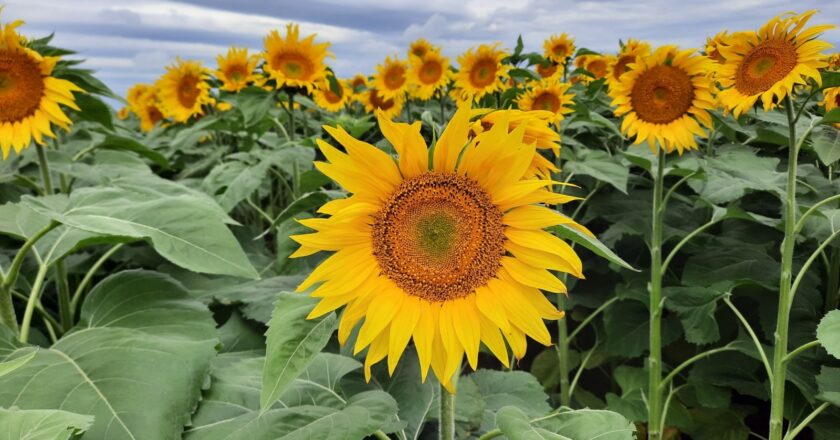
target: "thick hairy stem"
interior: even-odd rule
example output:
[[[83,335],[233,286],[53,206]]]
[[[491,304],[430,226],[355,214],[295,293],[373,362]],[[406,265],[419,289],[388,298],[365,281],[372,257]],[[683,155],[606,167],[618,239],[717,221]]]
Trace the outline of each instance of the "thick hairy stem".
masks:
[[[562,406],[570,406],[571,398],[570,383],[569,378],[570,374],[569,355],[569,348],[570,338],[568,332],[567,319],[565,318],[558,320],[557,354],[560,372],[560,401]],[[557,295],[557,306],[559,310],[565,310],[566,298],[562,295]]]
[[[441,383],[439,392],[440,396],[440,416],[439,420],[440,424],[440,440],[455,440],[455,434],[454,412],[455,406],[455,396],[451,394]]]
[[[651,256],[650,301],[650,327],[648,407],[649,414],[648,433],[648,440],[661,440],[661,433],[663,404],[662,400],[663,392],[660,385],[662,378],[661,318],[662,314],[662,233],[664,209],[661,205],[663,201],[665,150],[660,148],[658,157],[657,170],[654,176],[654,188],[652,208],[653,218],[652,232],[650,248]]]

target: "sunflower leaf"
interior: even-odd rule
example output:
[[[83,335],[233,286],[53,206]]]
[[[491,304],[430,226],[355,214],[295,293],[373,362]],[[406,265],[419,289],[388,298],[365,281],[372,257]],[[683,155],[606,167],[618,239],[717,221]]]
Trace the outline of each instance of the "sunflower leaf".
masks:
[[[94,417],[60,410],[34,410],[4,409],[0,408],[0,426],[4,427],[0,432],[0,440],[36,439],[41,440],[68,440],[88,430],[94,421]]]
[[[840,310],[833,310],[822,318],[817,328],[817,339],[821,345],[825,348],[827,352],[836,358],[840,359]]]
[[[567,225],[559,225],[551,228],[553,233],[559,237],[572,241],[588,249],[597,255],[623,268],[633,271],[638,272],[639,270],[635,268],[617,255],[605,245],[597,239],[584,233],[579,230]]]

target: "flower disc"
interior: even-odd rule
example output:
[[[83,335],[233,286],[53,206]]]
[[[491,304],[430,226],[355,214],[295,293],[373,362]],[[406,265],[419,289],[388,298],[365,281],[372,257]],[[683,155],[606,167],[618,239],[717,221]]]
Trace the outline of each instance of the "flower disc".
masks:
[[[632,105],[640,119],[647,122],[657,124],[666,124],[680,118],[685,115],[691,107],[694,99],[694,89],[691,79],[685,71],[677,67],[665,65],[659,65],[651,68],[639,76],[632,90],[631,99]]]
[[[782,40],[770,40],[760,44],[747,53],[738,68],[735,81],[735,87],[742,93],[751,95],[760,93],[768,90],[779,81],[786,77],[797,65],[797,54],[796,47],[788,41]]]
[[[24,52],[15,50],[0,50],[0,123],[12,123],[21,121],[25,118],[33,115],[39,107],[45,90],[45,86],[39,64]]]

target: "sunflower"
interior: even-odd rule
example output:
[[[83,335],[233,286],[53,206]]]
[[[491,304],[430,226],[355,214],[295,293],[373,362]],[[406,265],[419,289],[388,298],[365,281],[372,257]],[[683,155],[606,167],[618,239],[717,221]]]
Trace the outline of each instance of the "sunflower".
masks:
[[[826,112],[828,112],[835,109],[840,108],[840,87],[832,87],[823,90],[824,99],[821,104],[824,106]],[[833,124],[836,128],[840,129],[840,123],[835,123]]]
[[[704,51],[705,55],[712,59],[714,61],[721,64],[725,63],[725,59],[721,50],[722,47],[730,46],[733,40],[738,38],[742,35],[748,34],[744,32],[738,32],[731,35],[727,30],[723,30],[712,37],[707,39]]]
[[[446,86],[449,80],[449,59],[434,51],[429,51],[423,56],[412,56],[410,69],[408,73],[408,77],[413,96],[419,99],[426,100],[431,98],[436,91]]]
[[[159,106],[159,101],[157,97],[157,90],[153,87],[147,87],[137,98],[136,102],[133,106],[133,111],[137,114],[140,121],[140,126],[141,130],[148,132],[152,131],[156,125],[164,119],[164,115]]]
[[[77,110],[74,94],[83,90],[71,82],[51,76],[59,57],[46,57],[22,45],[22,38],[15,30],[24,22],[16,21],[6,25],[0,24],[0,148],[4,160],[13,148],[16,154],[27,148],[33,140],[40,145],[44,145],[43,136],[55,137],[50,124],[55,124],[67,130],[72,123],[59,106],[62,105]]]
[[[334,252],[300,284],[298,292],[314,288],[311,295],[322,299],[309,315],[311,319],[345,306],[339,326],[339,342],[346,343],[354,327],[362,321],[354,346],[356,354],[366,349],[365,374],[369,380],[371,366],[387,357],[388,368],[392,373],[410,340],[414,340],[424,381],[430,368],[449,392],[454,392],[453,378],[465,357],[475,370],[481,342],[505,365],[509,365],[507,342],[517,359],[525,356],[526,335],[547,346],[552,341],[543,319],[555,320],[563,316],[540,290],[565,294],[566,286],[550,271],[555,270],[582,277],[582,263],[571,247],[543,228],[574,221],[542,205],[563,204],[576,198],[550,192],[551,181],[526,178],[526,173],[535,151],[533,145],[524,143],[525,122],[512,132],[504,116],[488,131],[469,140],[470,108],[465,105],[456,112],[430,154],[417,124],[394,123],[380,113],[379,122],[382,133],[399,154],[398,163],[380,149],[352,137],[341,128],[323,127],[345,149],[346,154],[322,141],[316,141],[328,162],[317,162],[315,167],[352,193],[350,197],[329,202],[318,211],[330,217],[300,221],[317,232],[290,237],[302,246],[291,256],[303,257],[322,251]]]
[[[551,113],[552,115],[549,122],[558,122],[562,120],[566,114],[570,113],[574,110],[567,106],[573,103],[574,94],[566,94],[572,84],[543,80],[519,97],[517,103],[520,109],[525,111],[534,110],[543,110]]]
[[[332,112],[338,112],[344,108],[349,101],[352,93],[348,82],[344,80],[336,80],[340,94],[337,94],[332,90],[328,81],[321,82],[313,93],[314,102],[323,109]]]
[[[392,98],[384,98],[375,87],[365,90],[360,101],[364,106],[367,113],[375,113],[378,111],[387,117],[392,119],[399,115],[402,110],[405,100],[404,96],[399,96]]]
[[[545,64],[541,63],[536,64],[536,70],[539,76],[543,79],[559,79],[563,72],[563,70],[558,63],[549,61]]]
[[[645,42],[633,39],[629,39],[626,44],[622,47],[617,57],[611,59],[608,67],[607,80],[608,85],[610,86],[619,81],[621,75],[627,70],[627,66],[637,61],[638,57],[650,55],[650,45]]]
[[[833,71],[840,70],[840,53],[835,53],[826,57],[826,62],[827,64],[826,69]]]
[[[136,109],[139,107],[139,103],[140,99],[152,86],[148,84],[138,83],[128,89],[126,96],[126,100],[130,109],[136,113],[137,113]]]
[[[388,56],[383,63],[377,66],[377,72],[374,77],[374,87],[378,89],[381,96],[388,99],[404,95],[408,87],[408,64],[401,60]]]
[[[256,55],[248,56],[248,49],[231,47],[225,56],[221,55],[217,56],[218,69],[215,73],[216,77],[224,83],[219,89],[236,93],[254,82],[261,86],[261,78],[255,71],[260,58]]]
[[[438,52],[441,50],[439,48],[433,45],[428,41],[422,38],[419,38],[411,43],[408,50],[408,54],[409,58],[413,56],[423,57],[430,52]]]
[[[185,122],[194,116],[204,114],[203,105],[213,105],[216,101],[209,95],[210,84],[206,81],[209,77],[206,70],[199,61],[187,61],[178,59],[176,63],[166,68],[167,72],[157,81],[156,86],[160,107],[165,117],[171,118],[177,122]]]
[[[722,103],[725,109],[732,112],[736,117],[753,107],[760,98],[766,111],[774,107],[790,94],[796,84],[807,84],[809,78],[821,84],[819,69],[827,66],[822,51],[831,47],[829,43],[815,39],[823,32],[834,27],[830,25],[818,25],[805,29],[806,24],[816,11],[809,11],[799,15],[785,14],[773,18],[756,32],[743,33],[733,40],[730,46],[720,48],[726,61],[720,68],[720,72],[717,78],[723,89],[719,94]]]
[[[711,83],[707,75],[712,63],[709,58],[697,54],[692,50],[681,51],[675,46],[663,46],[648,56],[641,56],[609,91],[617,116],[625,116],[620,128],[627,136],[635,136],[636,145],[646,140],[650,148],[656,152],[657,143],[669,153],[676,148],[681,154],[684,149],[697,149],[696,136],[707,136],[700,124],[709,127],[713,124],[708,110],[714,108],[714,101],[710,91]]]
[[[574,39],[570,37],[566,32],[559,35],[553,35],[548,39],[544,41],[544,57],[559,64],[565,64],[568,58],[569,58],[574,54],[575,48]]]
[[[509,55],[503,50],[498,49],[498,43],[493,45],[481,45],[477,48],[472,48],[457,58],[461,69],[455,76],[456,84],[470,100],[479,99],[487,94],[502,90],[511,67],[500,62]]]
[[[531,111],[513,110],[491,111],[483,109],[474,111],[473,116],[479,117],[471,126],[471,135],[476,136],[489,130],[502,118],[507,118],[509,122],[509,130],[513,131],[525,121],[526,125],[523,140],[526,144],[534,144],[538,150],[550,148],[556,156],[560,154],[560,135],[549,126],[554,116],[552,112],[539,110]],[[550,178],[551,173],[560,171],[554,164],[537,151],[534,156],[528,170],[527,177],[535,176],[547,179]]]
[[[593,76],[579,75],[582,83],[587,84],[593,81],[606,77],[610,64],[614,62],[614,57],[607,55],[602,55],[591,54],[587,55],[583,55],[575,59],[575,64],[577,68],[582,68],[588,72]]]
[[[333,56],[328,50],[330,43],[314,44],[315,33],[302,40],[299,39],[299,27],[295,24],[288,24],[285,39],[280,36],[278,30],[272,30],[264,40],[265,51],[263,55],[265,60],[264,69],[275,82],[277,88],[288,87],[297,87],[304,88],[311,92],[316,86],[318,81],[325,79],[327,71],[324,61],[327,56]]]

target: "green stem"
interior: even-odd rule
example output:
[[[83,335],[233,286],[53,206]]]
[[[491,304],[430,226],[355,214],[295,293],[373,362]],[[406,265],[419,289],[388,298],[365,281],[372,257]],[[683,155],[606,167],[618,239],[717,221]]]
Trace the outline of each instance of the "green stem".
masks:
[[[796,427],[792,429],[785,435],[784,440],[793,440],[803,429],[821,413],[831,405],[827,402],[824,402],[807,416]]]
[[[746,319],[735,306],[728,297],[724,297],[724,301],[730,308],[745,328],[752,340],[765,368],[768,378],[773,378],[773,372],[771,366],[761,343],[756,334]]]
[[[55,270],[57,286],[59,315],[61,324],[61,328],[63,332],[67,332],[73,325],[73,314],[71,308],[70,293],[70,289],[67,277],[67,271],[63,259],[56,262]]]
[[[119,243],[111,248],[98,259],[89,269],[82,280],[77,287],[71,300],[70,309],[74,314],[77,309],[79,302],[84,292],[90,284],[95,274],[108,259],[115,253],[124,246],[124,243]]]
[[[822,253],[827,246],[836,238],[840,235],[840,230],[837,230],[819,245],[817,249],[813,252],[800,269],[792,284],[790,291],[790,301],[792,302],[800,284],[807,272],[807,271],[813,263]]]
[[[674,378],[682,371],[695,362],[717,353],[736,350],[736,348],[728,346],[721,347],[705,351],[694,356],[688,359],[675,368],[664,378],[660,384],[660,388],[663,388],[673,381]]]
[[[826,313],[837,308],[840,297],[840,251],[833,249],[827,266],[828,280],[826,287],[826,298],[824,308]]]
[[[815,347],[820,346],[819,341],[815,340],[804,344],[797,348],[792,351],[785,357],[784,362],[788,363],[794,359],[797,356],[803,352]]]
[[[569,387],[569,393],[573,395],[578,382],[589,361],[594,353],[598,345],[597,338],[596,341],[592,348],[590,349],[581,361],[573,378]],[[569,406],[567,405],[561,405],[564,406]]]
[[[390,440],[390,437],[382,431],[380,430],[378,430],[373,433],[373,434],[377,439],[382,440]]]
[[[446,124],[445,113],[445,94],[442,89],[439,92],[440,115],[440,124],[443,128]]]
[[[795,123],[792,100],[789,95],[785,100],[785,105],[789,128],[789,152],[788,169],[785,201],[783,206],[785,227],[781,253],[781,271],[779,287],[779,301],[776,326],[776,330],[774,334],[774,352],[772,368],[773,374],[771,385],[771,408],[769,434],[769,440],[783,440],[785,384],[786,380],[787,366],[784,360],[788,352],[788,342],[789,320],[791,302],[790,297],[792,285],[792,271],[795,240],[796,212],[796,184],[798,155]]]
[[[569,377],[570,373],[569,356],[569,346],[571,338],[568,332],[568,323],[566,318],[558,320],[557,352],[559,365],[560,399],[561,405],[566,406],[570,406],[571,398],[571,394]],[[558,310],[565,311],[566,307],[566,300],[565,295],[557,295],[557,304]]]
[[[27,343],[28,341],[30,327],[32,318],[36,305],[39,300],[40,294],[47,272],[48,266],[45,264],[41,264],[32,287],[22,321],[19,340],[23,343]]]
[[[0,293],[0,324],[4,325],[10,329],[15,335],[18,332],[17,319],[12,300],[12,295],[10,290],[2,290]]]
[[[661,440],[662,392],[660,384],[662,379],[662,349],[661,345],[662,287],[662,233],[664,209],[662,205],[663,199],[665,150],[660,147],[658,156],[657,169],[654,179],[654,190],[652,207],[653,221],[650,251],[651,257],[650,299],[649,303],[650,315],[649,381],[648,400],[649,411],[648,440]]]
[[[455,440],[455,424],[454,417],[455,401],[455,396],[452,394],[441,384],[439,389],[440,399],[440,416],[439,420],[440,424],[440,440]]]
[[[811,215],[818,209],[823,206],[831,202],[840,200],[840,194],[838,194],[827,198],[815,204],[808,209],[799,219],[796,224],[795,229],[797,233],[801,230],[804,225],[805,220]]]
[[[48,195],[52,195],[54,193],[47,159],[44,147],[36,144],[36,150],[40,167],[40,168],[44,190],[44,194]]]
[[[576,335],[598,315],[602,312],[608,307],[619,299],[618,297],[614,297],[603,303],[594,311],[589,315],[573,330],[569,336],[569,340],[574,339]]]
[[[680,249],[692,239],[696,236],[703,232],[707,229],[719,222],[721,220],[713,219],[708,222],[702,225],[687,235],[679,242],[674,247],[669,253],[665,259],[662,265],[662,271],[664,274],[667,270],[667,268]]]
[[[25,242],[16,255],[12,262],[9,270],[3,283],[0,287],[0,290],[7,291],[13,287],[19,273],[20,268],[27,253],[42,237],[60,225],[56,222],[51,222],[51,223],[31,237]]]
[[[288,93],[289,120],[289,128],[288,133],[290,141],[295,139],[295,125],[294,102],[294,93],[290,90]]]

